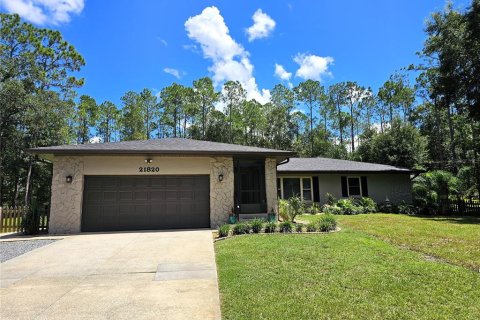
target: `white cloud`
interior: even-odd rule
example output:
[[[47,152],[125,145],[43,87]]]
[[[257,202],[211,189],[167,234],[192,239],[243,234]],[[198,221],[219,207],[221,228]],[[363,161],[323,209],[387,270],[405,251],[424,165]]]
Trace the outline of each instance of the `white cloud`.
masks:
[[[305,80],[309,79],[321,81],[323,76],[330,76],[332,75],[328,68],[335,60],[331,57],[322,57],[315,55],[300,54],[300,53],[295,56],[293,60],[299,65],[299,69],[297,70],[295,75]]]
[[[276,76],[281,80],[285,81],[289,81],[292,75],[292,73],[291,72],[287,72],[283,66],[278,64],[275,64],[275,76]]]
[[[248,41],[251,42],[257,39],[265,38],[269,36],[276,26],[276,22],[269,16],[260,9],[258,9],[252,17],[254,24],[245,30],[248,36]]]
[[[0,6],[5,8],[9,13],[17,13],[23,18],[33,23],[41,25],[50,24],[56,24],[69,22],[71,14],[79,14],[83,11],[84,5],[84,0],[0,0]]]
[[[180,79],[183,74],[184,73],[179,71],[179,70],[172,68],[164,68],[163,70],[164,72],[169,74],[177,78],[178,79]]]
[[[293,86],[293,85],[290,81],[292,74],[291,72],[287,72],[283,66],[279,64],[275,64],[275,71],[274,75],[278,78],[283,81],[286,81],[289,87],[292,88]]]
[[[247,99],[255,99],[261,103],[267,103],[270,99],[270,91],[264,89],[259,91],[255,78],[253,76],[253,66],[250,61],[248,52],[229,35],[229,31],[220,12],[215,6],[206,8],[198,15],[189,18],[185,23],[185,27],[189,38],[199,43],[205,58],[211,60],[213,64],[209,67],[209,71],[213,73],[212,79],[217,86],[228,80],[239,81],[247,92]]]
[[[166,47],[168,46],[168,42],[164,39],[159,37],[157,37],[157,40]]]

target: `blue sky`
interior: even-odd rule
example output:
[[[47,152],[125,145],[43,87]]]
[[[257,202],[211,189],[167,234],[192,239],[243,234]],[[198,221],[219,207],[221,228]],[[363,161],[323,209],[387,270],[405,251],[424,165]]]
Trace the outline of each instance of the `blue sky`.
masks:
[[[63,0],[0,0],[1,12],[17,12],[35,24],[60,30],[85,58],[86,64],[81,73],[86,82],[80,93],[92,95],[99,103],[107,99],[119,104],[121,95],[130,90],[139,91],[145,87],[156,91],[175,82],[190,86],[192,81],[204,76],[211,76],[219,88],[225,80],[240,80],[247,88],[251,97],[267,102],[269,89],[279,82],[294,85],[306,79],[318,79],[326,86],[341,81],[355,81],[364,86],[371,86],[375,91],[396,70],[418,61],[415,53],[421,49],[425,37],[423,30],[425,20],[431,12],[443,8],[446,2],[440,0],[404,1],[377,0],[363,1],[191,1]],[[464,8],[470,1],[457,1],[454,5]]]

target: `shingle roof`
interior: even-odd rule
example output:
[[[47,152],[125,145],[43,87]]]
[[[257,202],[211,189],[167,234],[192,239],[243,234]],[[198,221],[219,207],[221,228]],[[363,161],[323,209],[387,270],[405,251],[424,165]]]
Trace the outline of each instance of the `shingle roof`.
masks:
[[[285,173],[292,172],[363,172],[367,173],[370,172],[374,173],[375,172],[408,173],[413,171],[408,169],[387,165],[353,161],[334,159],[317,157],[319,158],[290,158],[289,162],[278,166],[276,171]]]
[[[30,149],[30,152],[38,154],[70,154],[74,155],[91,154],[173,154],[206,155],[261,155],[284,156],[291,156],[296,153],[289,151],[262,148],[231,144],[180,138],[165,138],[163,139],[156,139],[136,141],[130,141],[102,143],[54,146],[48,147],[43,147]]]

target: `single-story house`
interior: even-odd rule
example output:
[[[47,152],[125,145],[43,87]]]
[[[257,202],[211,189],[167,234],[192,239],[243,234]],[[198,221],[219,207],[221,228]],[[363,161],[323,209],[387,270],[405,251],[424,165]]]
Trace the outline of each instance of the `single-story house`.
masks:
[[[285,163],[277,166],[277,193],[279,198],[289,198],[293,195],[300,195],[307,204],[314,202],[322,205],[326,203],[326,193],[330,194],[336,198],[359,197],[370,197],[378,203],[384,203],[387,199],[393,203],[404,201],[408,203],[412,202],[411,185],[412,170],[386,165],[326,158],[291,158]]]
[[[153,140],[58,146],[35,148],[29,151],[53,163],[49,232],[56,234],[103,231],[216,227],[226,222],[230,213],[242,218],[247,218],[276,210],[278,198],[288,197],[294,194],[301,194],[307,202],[324,202],[326,191],[337,197],[368,195],[380,202],[388,196],[392,201],[411,201],[409,170],[386,166],[339,160],[317,158],[311,159],[294,158],[295,152],[179,138],[166,138]]]

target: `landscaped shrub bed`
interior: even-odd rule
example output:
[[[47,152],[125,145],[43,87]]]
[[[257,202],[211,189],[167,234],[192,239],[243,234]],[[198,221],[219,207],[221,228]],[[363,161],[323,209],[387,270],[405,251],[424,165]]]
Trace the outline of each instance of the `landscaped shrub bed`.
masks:
[[[377,212],[377,205],[373,199],[367,197],[357,198],[349,198],[336,200],[330,196],[329,200],[326,204],[322,206],[322,212],[335,215],[354,215],[366,213],[373,213]]]
[[[224,238],[229,236],[233,236],[249,234],[267,233],[301,233],[308,232],[306,233],[319,232],[328,232],[335,231],[337,227],[336,217],[331,214],[323,214],[318,221],[314,223],[312,222],[305,226],[301,223],[295,223],[288,221],[278,222],[280,223],[272,222],[266,222],[261,219],[255,219],[249,222],[241,222],[232,226],[227,224],[220,226],[218,230],[218,238]]]

